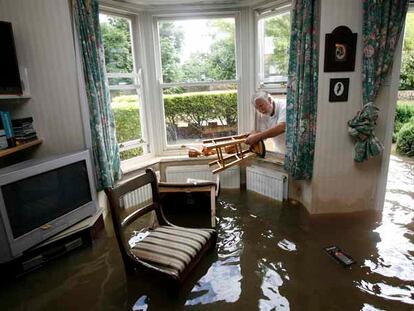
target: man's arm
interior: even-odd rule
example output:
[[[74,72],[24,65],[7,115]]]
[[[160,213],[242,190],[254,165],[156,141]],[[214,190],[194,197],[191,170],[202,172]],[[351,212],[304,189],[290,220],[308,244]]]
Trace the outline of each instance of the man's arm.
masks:
[[[285,122],[280,122],[273,127],[264,131],[253,133],[250,134],[246,139],[246,144],[253,145],[260,141],[260,140],[264,140],[264,139],[277,136],[285,132],[286,124]]]

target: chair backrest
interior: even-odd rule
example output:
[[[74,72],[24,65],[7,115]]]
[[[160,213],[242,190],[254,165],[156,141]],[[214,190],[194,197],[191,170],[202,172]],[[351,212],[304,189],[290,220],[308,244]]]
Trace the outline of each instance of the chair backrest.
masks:
[[[127,265],[133,258],[128,246],[125,242],[123,236],[123,232],[126,226],[127,226],[139,218],[152,211],[155,211],[159,224],[165,224],[165,219],[160,208],[159,202],[160,202],[157,178],[155,174],[151,169],[147,169],[145,173],[129,180],[123,183],[121,183],[112,188],[105,188],[105,192],[108,198],[111,212],[113,225],[118,244],[125,264]],[[126,217],[122,218],[123,207],[122,200],[125,195],[149,184],[151,185],[152,198],[152,202],[130,213]]]

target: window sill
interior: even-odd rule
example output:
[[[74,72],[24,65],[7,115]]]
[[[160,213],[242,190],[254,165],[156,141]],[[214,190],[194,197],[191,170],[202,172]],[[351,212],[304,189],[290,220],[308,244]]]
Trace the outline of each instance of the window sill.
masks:
[[[207,164],[216,158],[214,155],[210,156],[206,156],[194,158],[191,158],[187,155],[170,155],[154,157],[140,158],[130,159],[121,163],[121,169],[123,174],[126,175],[151,167],[158,166],[162,171],[161,167],[165,168],[167,166],[175,165],[179,166],[184,165],[194,165]]]
[[[207,164],[211,161],[217,158],[215,155],[191,158],[187,155],[172,155],[153,157],[131,159],[121,163],[121,168],[124,175],[132,174],[150,167],[154,167],[160,170],[161,174],[161,180],[165,179],[164,173],[167,166],[200,165]],[[252,159],[250,163],[284,172],[284,156],[285,155],[273,152],[267,152],[266,157],[264,158],[257,157]]]
[[[274,169],[281,172],[285,172],[284,167],[284,159],[285,155],[283,154],[278,153],[274,152],[267,152],[265,158],[263,158],[257,157],[253,159],[253,163],[259,166],[266,167],[264,168]]]

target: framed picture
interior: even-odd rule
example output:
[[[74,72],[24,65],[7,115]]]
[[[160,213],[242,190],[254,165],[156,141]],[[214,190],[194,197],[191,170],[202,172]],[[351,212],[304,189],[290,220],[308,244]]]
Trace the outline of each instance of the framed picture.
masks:
[[[325,43],[325,51],[324,68],[324,72],[337,72],[354,71],[355,67],[356,44],[357,42],[357,34],[352,32],[348,27],[344,26],[339,26],[330,34],[326,34]]]
[[[329,97],[329,101],[332,102],[340,102],[347,101],[348,99],[349,82],[349,78],[342,78],[338,79],[330,79]]]

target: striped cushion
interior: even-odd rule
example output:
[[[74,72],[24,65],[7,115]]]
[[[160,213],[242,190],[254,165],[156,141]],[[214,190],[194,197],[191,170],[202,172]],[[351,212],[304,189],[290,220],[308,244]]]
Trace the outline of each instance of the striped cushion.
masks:
[[[179,276],[195,257],[196,255],[211,238],[215,231],[214,229],[200,229],[166,226],[161,226],[150,230],[148,235],[141,241],[135,244],[131,250],[136,257],[159,268]]]

